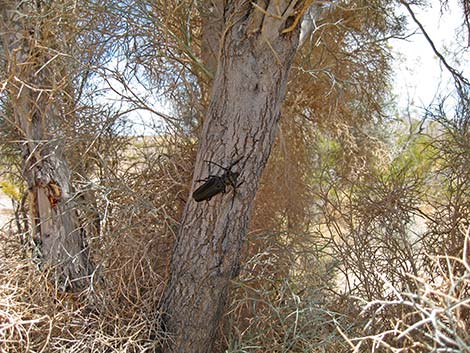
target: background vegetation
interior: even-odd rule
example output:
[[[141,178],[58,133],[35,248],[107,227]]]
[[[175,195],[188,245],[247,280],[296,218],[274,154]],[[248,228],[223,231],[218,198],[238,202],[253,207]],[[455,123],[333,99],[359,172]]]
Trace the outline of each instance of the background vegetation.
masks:
[[[468,83],[458,70],[445,62],[453,71],[455,90],[418,114],[397,112],[391,92],[392,73],[388,39],[406,36],[406,18],[396,9],[423,4],[355,0],[324,4],[313,34],[298,51],[291,74],[277,137],[257,195],[240,274],[232,283],[233,289],[214,352],[470,352],[470,124]],[[12,202],[14,213],[0,231],[0,352],[153,352],[169,338],[160,329],[157,310],[168,275],[168,265],[184,205],[188,197],[200,131],[207,107],[212,75],[201,59],[203,53],[201,33],[204,5],[196,1],[106,1],[53,1],[29,19],[47,27],[56,40],[49,45],[65,61],[60,64],[68,84],[56,89],[73,99],[62,106],[68,114],[54,126],[70,167],[75,207],[85,229],[95,271],[86,290],[64,293],[51,279],[50,270],[41,265],[41,254],[32,234],[20,138],[15,125],[7,85],[15,79],[6,68],[11,64],[3,54],[0,75],[0,186]],[[159,119],[145,119],[145,137],[130,133],[130,120],[139,114]],[[462,1],[463,28],[468,25],[469,3]],[[158,104],[163,98],[172,108],[165,112]]]

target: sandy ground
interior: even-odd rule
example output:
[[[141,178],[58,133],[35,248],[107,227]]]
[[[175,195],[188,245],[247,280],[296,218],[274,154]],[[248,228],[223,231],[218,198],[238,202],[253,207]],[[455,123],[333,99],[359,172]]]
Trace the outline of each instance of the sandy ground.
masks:
[[[0,231],[4,226],[11,218],[13,210],[12,209],[11,200],[0,190]]]

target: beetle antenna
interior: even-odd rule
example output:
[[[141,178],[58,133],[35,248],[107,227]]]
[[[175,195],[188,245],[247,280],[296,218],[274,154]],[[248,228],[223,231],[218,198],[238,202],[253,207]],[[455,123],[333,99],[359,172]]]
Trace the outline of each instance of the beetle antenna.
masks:
[[[212,161],[209,161],[205,160],[204,162],[205,162],[209,164],[213,164],[225,170],[228,170],[228,168],[226,168],[220,165],[219,164]]]
[[[233,162],[232,162],[228,168],[221,165],[217,163],[212,161],[204,160],[206,163],[215,165],[219,167],[225,171],[230,171],[232,167],[236,165],[236,164],[240,162],[243,157],[240,157],[240,158]]]

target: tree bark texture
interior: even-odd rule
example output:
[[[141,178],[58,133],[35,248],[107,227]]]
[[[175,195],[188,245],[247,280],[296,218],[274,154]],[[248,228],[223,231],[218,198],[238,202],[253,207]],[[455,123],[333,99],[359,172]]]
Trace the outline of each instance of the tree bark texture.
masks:
[[[62,76],[63,66],[55,64],[58,60],[57,53],[52,47],[54,42],[42,27],[41,18],[40,8],[32,2],[0,1],[1,39],[7,63],[6,83],[13,119],[21,141],[20,143],[24,160],[23,173],[28,185],[33,238],[39,245],[42,259],[47,267],[52,269],[55,281],[61,289],[74,290],[86,288],[93,270],[85,240],[84,230],[80,225],[74,204],[70,181],[70,170],[63,154],[63,146],[57,128],[57,119],[64,119],[64,112],[67,108],[63,96],[63,88],[70,78]]]
[[[201,3],[199,10],[202,22],[201,26],[202,31],[201,36],[201,57],[202,61],[205,66],[207,71],[210,75],[209,79],[212,79],[216,72],[218,63],[220,41],[224,28],[224,1],[220,0],[207,0]]]
[[[305,3],[301,1],[258,1],[256,8],[250,1],[232,1],[225,9],[225,29],[221,39],[219,59],[213,85],[211,99],[204,124],[194,172],[192,190],[199,185],[196,181],[205,178],[210,174],[222,174],[223,170],[204,161],[211,161],[226,166],[242,157],[232,170],[241,172],[237,182],[242,183],[234,192],[216,195],[211,201],[196,203],[190,196],[185,208],[171,261],[170,274],[161,309],[166,329],[173,336],[166,351],[185,353],[211,352],[224,311],[231,279],[239,274],[241,252],[246,236],[258,183],[274,141],[289,72],[298,43],[298,25],[283,33],[301,14]]]

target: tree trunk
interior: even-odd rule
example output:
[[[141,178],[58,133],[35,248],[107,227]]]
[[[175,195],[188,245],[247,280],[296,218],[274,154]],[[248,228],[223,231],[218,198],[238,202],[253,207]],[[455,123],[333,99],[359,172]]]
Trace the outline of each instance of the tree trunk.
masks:
[[[190,197],[186,205],[171,261],[170,276],[161,308],[166,328],[173,337],[167,350],[171,352],[210,352],[223,314],[231,279],[238,275],[242,247],[244,243],[260,176],[268,158],[275,136],[289,71],[298,43],[298,25],[283,31],[292,24],[297,24],[295,19],[302,14],[304,1],[273,1],[257,1],[264,11],[259,10],[248,1],[232,1],[230,9],[226,9],[226,29],[221,41],[221,50],[216,74],[214,78],[211,100],[204,124],[194,172],[192,190],[196,189],[195,181],[206,177],[210,174],[222,174],[222,170],[204,161],[211,161],[227,166],[242,156],[242,160],[232,169],[241,173],[238,179],[242,184],[233,192],[217,195],[210,201],[197,203]]]
[[[224,0],[205,0],[199,6],[199,11],[201,18],[201,58],[206,70],[210,75],[209,79],[212,79],[216,72],[218,63],[220,41],[224,28]]]
[[[33,238],[39,243],[42,257],[46,266],[52,268],[55,281],[61,289],[75,290],[85,288],[88,284],[93,268],[89,256],[88,248],[85,246],[84,231],[79,222],[72,195],[70,181],[70,172],[63,153],[63,147],[57,126],[59,119],[66,119],[65,112],[67,108],[63,92],[64,83],[71,78],[60,75],[66,70],[61,70],[60,60],[53,49],[54,41],[45,28],[48,14],[30,3],[17,3],[13,1],[0,1],[1,39],[7,62],[7,78],[6,85],[15,125],[21,140],[21,147],[24,159],[23,173],[28,185]]]

